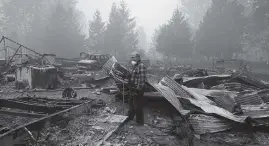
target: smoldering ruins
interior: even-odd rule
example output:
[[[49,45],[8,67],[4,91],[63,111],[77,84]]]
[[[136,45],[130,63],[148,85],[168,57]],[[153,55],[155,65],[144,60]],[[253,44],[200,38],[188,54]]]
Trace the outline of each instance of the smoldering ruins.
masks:
[[[126,121],[127,117],[129,90],[126,81],[123,77],[129,70],[113,56],[106,54],[93,54],[81,53],[79,60],[58,58],[52,54],[41,54],[30,49],[25,46],[6,37],[3,37],[1,43],[9,41],[17,45],[17,49],[9,50],[12,56],[2,64],[1,80],[1,97],[0,101],[1,127],[0,143],[5,146],[22,145],[132,145],[250,145],[268,143],[267,132],[269,108],[267,104],[269,91],[267,83],[241,67],[235,72],[233,68],[222,70],[224,65],[229,66],[229,62],[237,60],[219,60],[213,67],[205,69],[198,69],[188,66],[175,66],[169,71],[165,70],[160,66],[151,66],[148,62],[148,80],[144,97],[146,99],[145,114],[146,121],[144,126],[138,126],[132,121]]]

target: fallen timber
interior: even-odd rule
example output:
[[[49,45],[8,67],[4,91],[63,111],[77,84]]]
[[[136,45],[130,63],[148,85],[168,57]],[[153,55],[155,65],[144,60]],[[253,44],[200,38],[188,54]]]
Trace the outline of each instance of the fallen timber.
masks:
[[[19,112],[15,112],[9,111],[0,110],[0,114],[5,114],[15,116],[19,116],[33,118],[40,118],[46,116],[46,114],[42,114],[32,113]]]
[[[14,128],[10,128],[4,125],[0,125],[0,142],[1,146],[12,146],[19,143],[22,140],[30,137],[34,141],[39,138],[34,138],[32,132],[38,133],[41,129],[60,122],[68,120],[69,117],[76,116],[85,111],[91,106],[92,100],[82,101],[81,102],[73,100],[73,105],[72,101],[68,101],[62,100],[63,104],[66,102],[70,104],[67,106],[62,105],[60,106],[51,104],[50,108],[45,108],[45,105],[41,105],[34,104],[30,102],[32,104],[28,104],[22,101],[27,101],[26,98],[20,98],[11,100],[0,99],[0,107],[5,107],[10,110],[3,110],[3,108],[0,110],[0,114],[3,114],[15,117],[25,117],[30,118],[30,122],[20,124],[20,125]],[[56,103],[60,101],[51,99],[53,100],[49,100],[47,101]],[[34,113],[24,112],[31,109]],[[37,98],[32,98],[33,102],[34,101],[38,102]],[[23,112],[16,110],[18,109],[22,110],[26,110]],[[44,98],[40,100],[45,100]],[[28,100],[31,100],[29,97]],[[15,101],[17,100],[22,102]]]
[[[66,106],[49,106],[38,104],[29,104],[25,102],[16,101],[14,100],[0,99],[0,107],[12,108],[17,109],[32,111],[37,112],[41,112],[52,113],[56,111],[65,109],[68,107]]]

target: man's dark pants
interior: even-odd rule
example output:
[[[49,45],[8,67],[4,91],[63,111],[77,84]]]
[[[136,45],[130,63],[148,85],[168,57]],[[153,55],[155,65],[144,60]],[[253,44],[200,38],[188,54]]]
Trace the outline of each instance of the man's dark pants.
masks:
[[[131,95],[129,101],[129,107],[128,118],[129,120],[133,120],[135,115],[136,117],[136,121],[137,123],[142,125],[143,123],[144,125],[144,114],[143,110],[144,104],[144,99],[143,94],[145,94],[141,91],[131,91]]]

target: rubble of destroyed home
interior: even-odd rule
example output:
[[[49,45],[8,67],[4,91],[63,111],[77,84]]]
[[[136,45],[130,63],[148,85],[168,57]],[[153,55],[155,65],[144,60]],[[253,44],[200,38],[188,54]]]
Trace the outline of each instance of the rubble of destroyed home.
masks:
[[[73,59],[59,58],[52,54],[41,54],[4,36],[0,41],[10,42],[16,44],[18,48],[3,47],[7,55],[1,62],[0,134],[0,144],[4,146],[23,145],[56,146],[93,145],[91,146],[112,145],[196,145],[202,146],[249,145],[269,145],[267,128],[269,123],[269,84],[259,79],[244,66],[236,69],[226,70],[222,68],[215,67],[203,69],[194,68],[189,65],[179,66],[174,66],[168,69],[160,65],[151,65],[148,60],[144,60],[148,70],[146,87],[144,96],[146,100],[145,113],[145,125],[137,126],[134,121],[127,121],[128,102],[130,91],[128,87],[128,80],[123,77],[130,72],[128,67],[117,61],[115,57],[108,54],[88,54],[83,52]]]

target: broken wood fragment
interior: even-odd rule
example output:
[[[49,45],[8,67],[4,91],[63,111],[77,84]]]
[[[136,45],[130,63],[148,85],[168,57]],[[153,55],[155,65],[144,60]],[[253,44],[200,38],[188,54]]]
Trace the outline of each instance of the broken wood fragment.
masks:
[[[46,114],[42,114],[32,113],[21,112],[7,111],[0,110],[0,114],[6,114],[14,116],[28,117],[33,118],[40,118],[46,116]]]
[[[68,108],[65,106],[55,106],[51,107],[43,105],[33,104],[29,104],[21,102],[14,101],[5,99],[0,99],[0,105],[1,107],[12,108],[25,110],[39,112],[49,113],[53,113],[57,111],[62,110]]]

